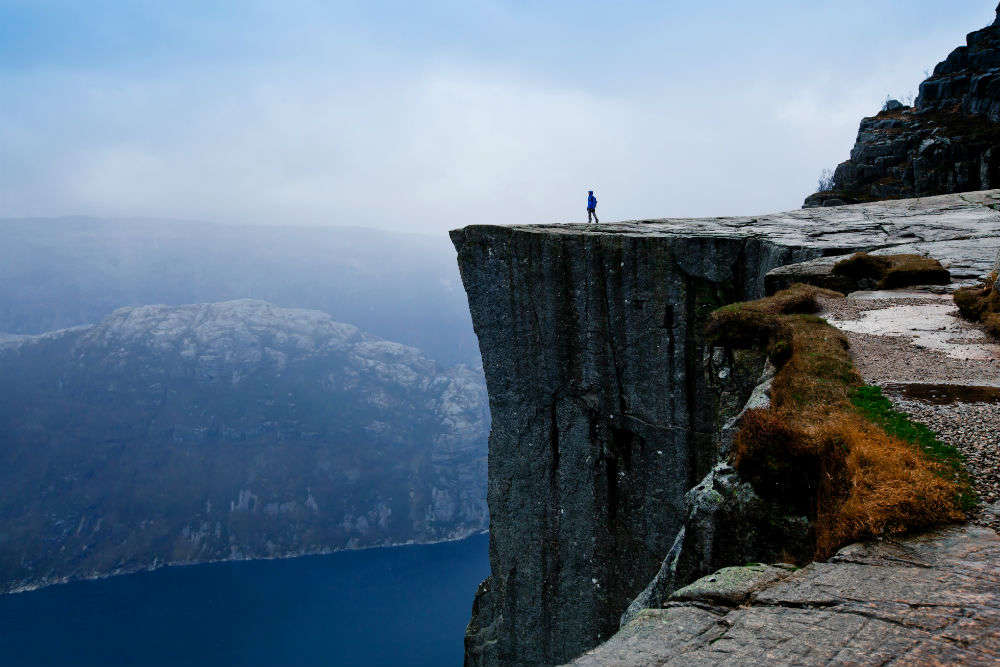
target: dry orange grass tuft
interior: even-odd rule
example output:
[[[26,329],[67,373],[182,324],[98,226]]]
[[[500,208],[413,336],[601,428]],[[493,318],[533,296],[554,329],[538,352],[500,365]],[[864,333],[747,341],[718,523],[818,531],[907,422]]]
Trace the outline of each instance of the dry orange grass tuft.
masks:
[[[841,479],[831,485],[830,495],[821,499],[816,528],[817,541],[816,552],[818,558],[826,558],[848,543],[872,536],[897,534],[946,522],[961,520],[964,516],[958,505],[959,488],[945,465],[931,459],[912,444],[890,435],[858,414],[846,410],[821,425],[822,437],[827,441],[823,451],[838,451],[844,456]]]
[[[866,419],[851,404],[851,394],[863,384],[851,360],[847,341],[841,333],[813,314],[786,314],[789,303],[793,311],[817,312],[817,296],[830,296],[831,292],[801,285],[763,300],[728,306],[714,313],[708,331],[718,340],[734,346],[766,346],[780,368],[772,384],[770,408],[746,414],[733,445],[733,463],[761,495],[814,518],[817,558],[826,558],[847,543],[868,537],[898,533],[960,518],[959,483],[945,466],[929,457],[915,445],[891,434]]]
[[[792,314],[806,314],[819,312],[821,308],[818,299],[822,296],[831,297],[843,295],[834,291],[798,283],[769,297],[755,301],[727,305],[715,311],[708,322],[706,332],[711,339],[720,340],[737,347],[767,347],[787,340],[792,336],[781,316]]]

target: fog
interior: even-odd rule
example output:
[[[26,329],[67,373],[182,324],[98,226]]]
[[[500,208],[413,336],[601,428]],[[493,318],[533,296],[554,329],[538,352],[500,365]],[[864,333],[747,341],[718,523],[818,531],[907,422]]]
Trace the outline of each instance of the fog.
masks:
[[[249,298],[271,302],[278,306],[321,310],[337,321],[358,326],[366,333],[415,347],[445,366],[461,362],[475,368],[479,365],[479,353],[452,249],[443,238],[350,228],[246,227],[157,219],[0,219],[0,343],[6,335],[33,334],[101,321],[118,308],[151,304],[177,305]]]
[[[596,189],[602,219],[755,213],[799,207],[821,171],[846,158],[861,117],[875,112],[888,94],[903,98],[971,29],[991,22],[993,4],[979,0],[947,3],[889,1],[828,3],[560,3],[484,2],[329,4],[299,0],[288,4],[242,3],[239,12],[221,2],[131,3],[7,2],[0,5],[0,143],[0,210],[4,216],[92,215],[185,218],[260,225],[353,225],[436,234],[469,223],[547,222],[581,219],[587,189]]]

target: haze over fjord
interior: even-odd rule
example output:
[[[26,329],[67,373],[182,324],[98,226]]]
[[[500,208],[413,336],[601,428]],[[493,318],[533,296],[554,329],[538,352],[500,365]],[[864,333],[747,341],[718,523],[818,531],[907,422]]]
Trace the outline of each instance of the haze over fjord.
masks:
[[[435,233],[468,223],[538,222],[578,218],[586,188],[597,188],[604,219],[675,215],[743,214],[796,208],[821,171],[845,158],[861,117],[875,112],[887,94],[906,97],[936,59],[988,16],[992,7],[973,0],[946,3],[854,0],[832,4],[784,1],[693,3],[525,3],[521,2],[325,3],[296,0],[276,6],[257,0],[234,6],[221,2],[131,3],[125,12],[109,0],[91,2],[0,2],[0,142],[0,209],[4,216],[86,215],[193,219],[256,224],[356,225]]]

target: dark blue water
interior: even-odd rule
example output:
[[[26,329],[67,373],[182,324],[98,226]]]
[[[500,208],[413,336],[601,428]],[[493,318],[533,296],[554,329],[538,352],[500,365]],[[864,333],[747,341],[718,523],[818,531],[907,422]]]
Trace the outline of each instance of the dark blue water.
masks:
[[[463,636],[476,586],[488,573],[488,537],[481,535],[457,543],[389,548],[286,560],[227,563],[163,569],[154,572],[62,585],[23,594],[0,596],[0,666],[89,665],[195,666],[404,665],[443,667],[462,664]]]

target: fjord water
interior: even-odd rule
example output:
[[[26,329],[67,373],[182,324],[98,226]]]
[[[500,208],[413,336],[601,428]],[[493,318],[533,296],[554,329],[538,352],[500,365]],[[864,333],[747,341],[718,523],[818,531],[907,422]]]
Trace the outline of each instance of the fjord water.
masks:
[[[478,535],[459,542],[366,550],[283,560],[237,562],[165,568],[152,572],[61,585],[26,593],[0,596],[0,664],[5,666],[66,665],[218,666],[405,665],[443,667],[462,664],[464,631],[476,586],[488,573],[488,536]]]

